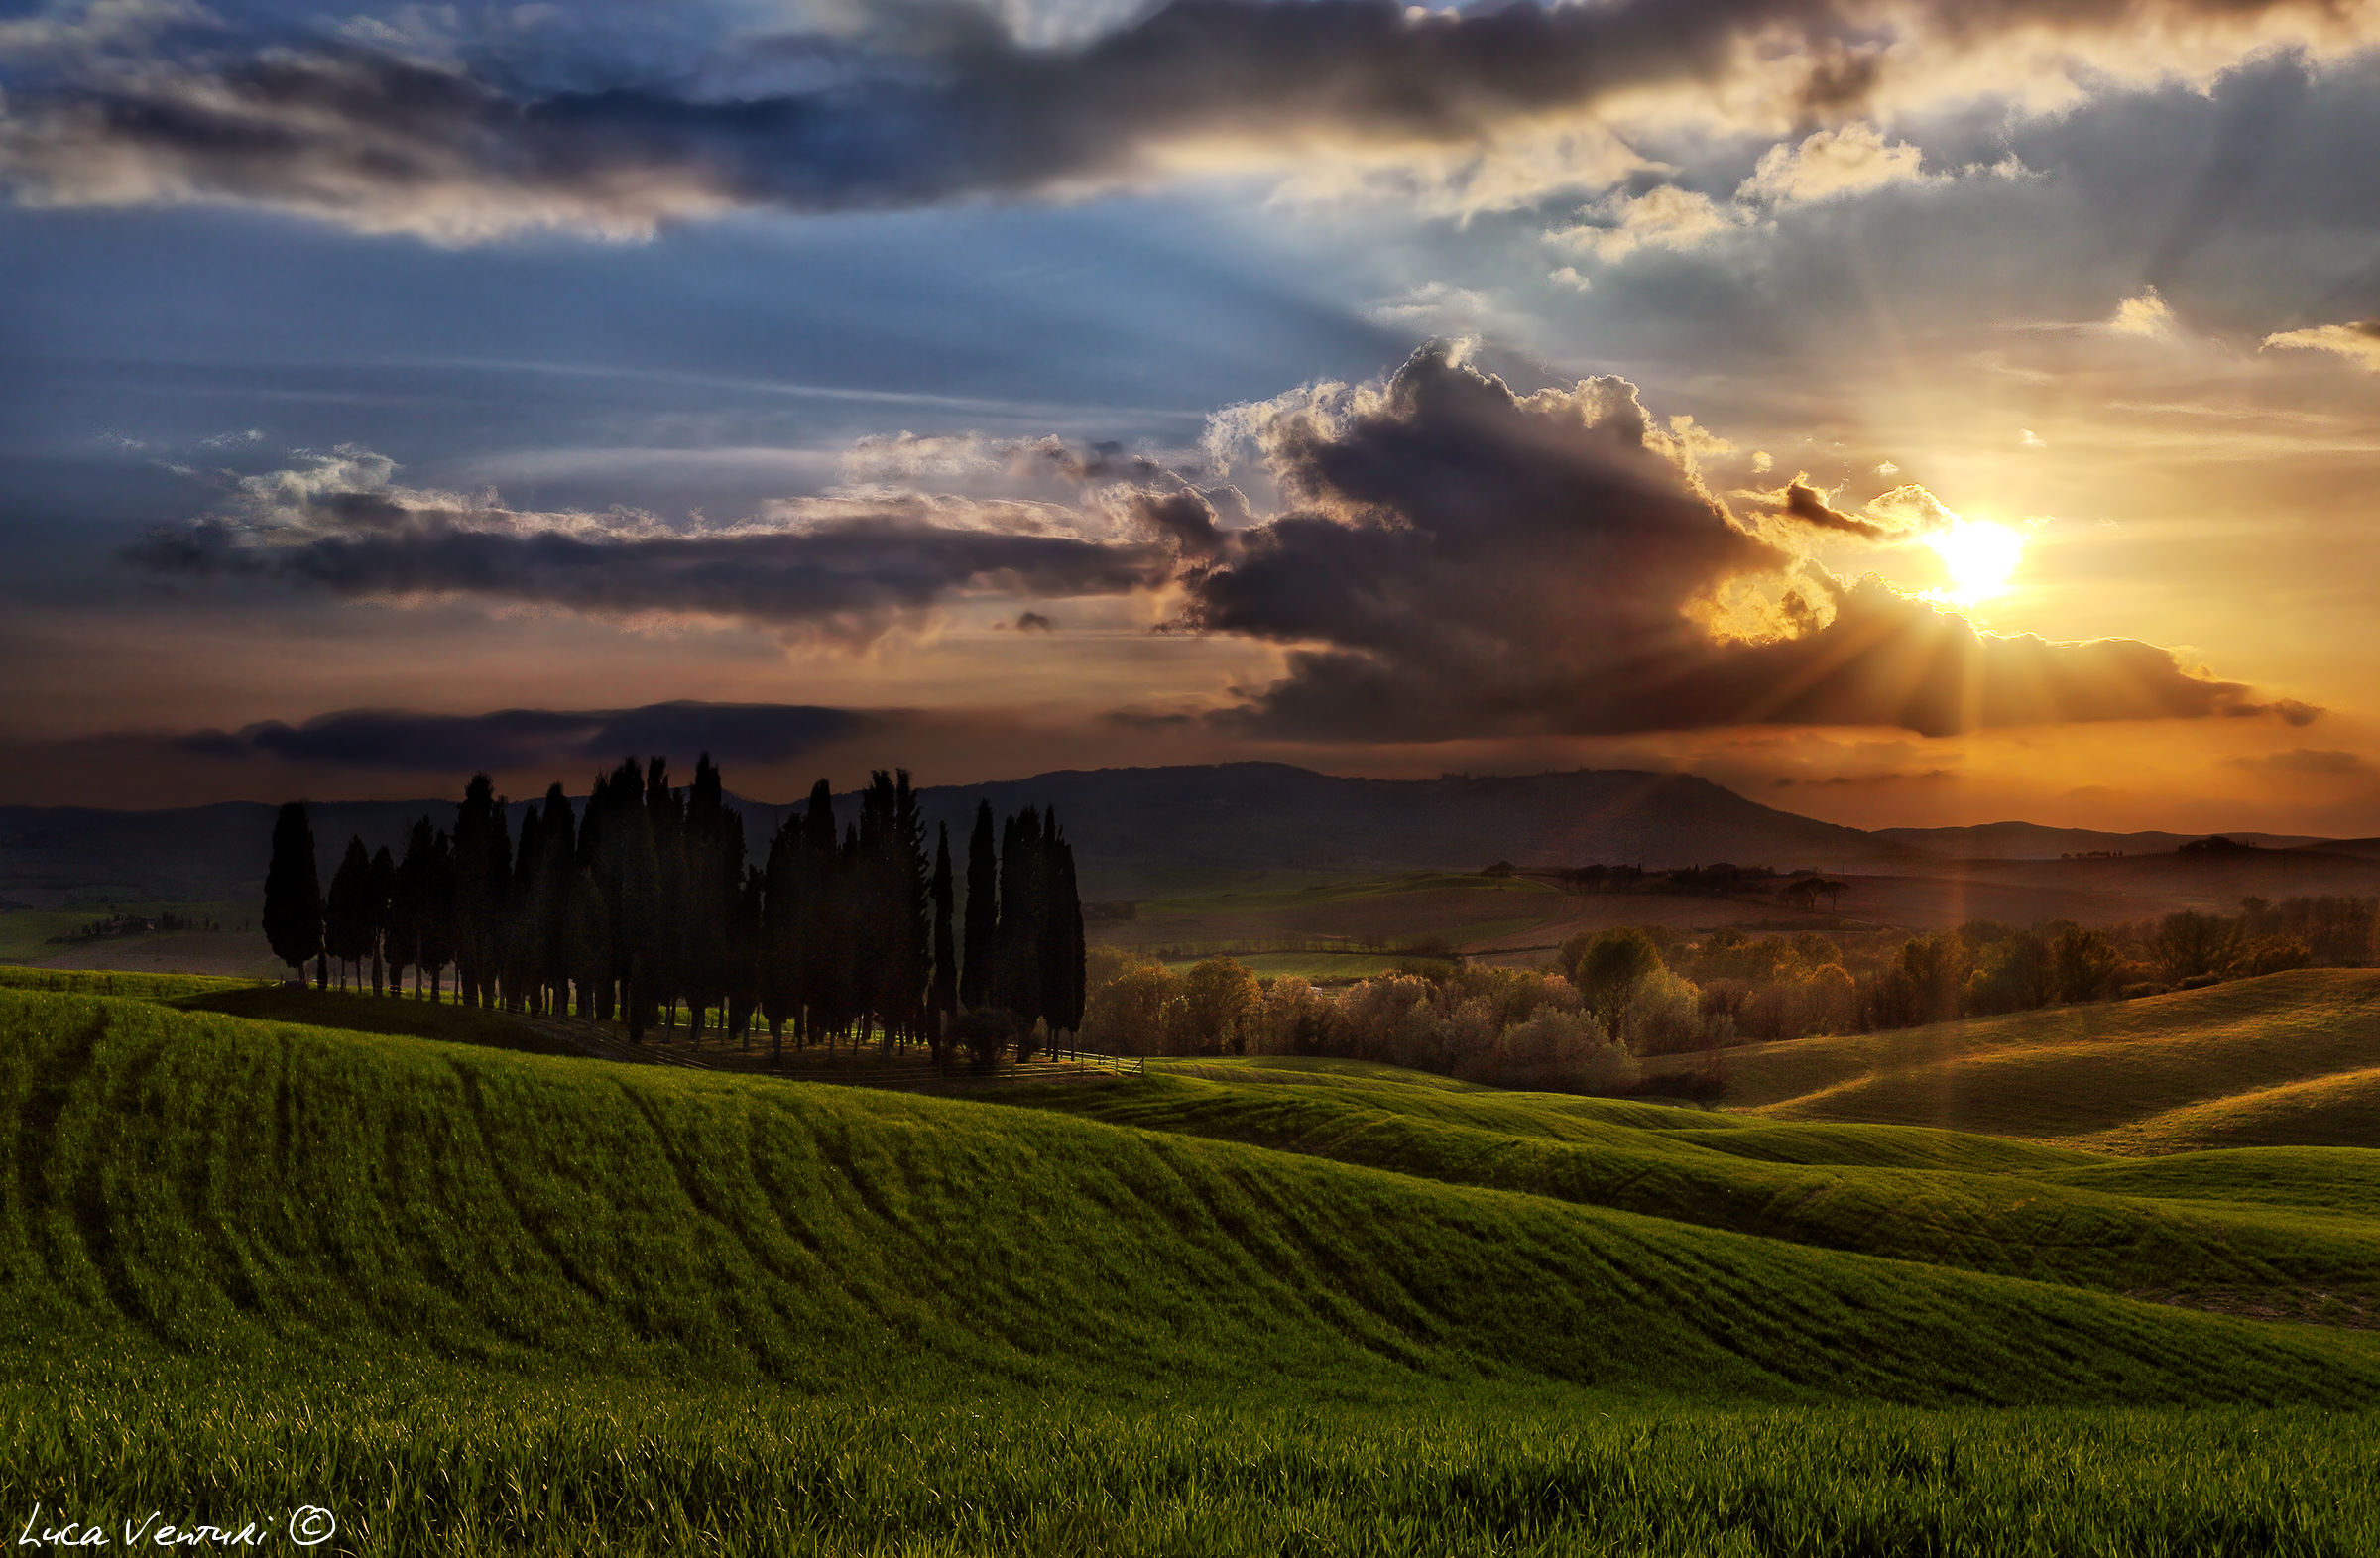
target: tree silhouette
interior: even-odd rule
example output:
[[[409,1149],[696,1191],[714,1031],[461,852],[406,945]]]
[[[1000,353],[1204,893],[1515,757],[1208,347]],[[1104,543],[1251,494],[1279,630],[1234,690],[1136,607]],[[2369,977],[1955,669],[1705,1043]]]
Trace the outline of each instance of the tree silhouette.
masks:
[[[1029,806],[1007,819],[994,852],[992,809],[980,804],[970,853],[964,947],[948,826],[939,827],[928,856],[921,798],[905,770],[873,772],[855,820],[839,829],[832,789],[823,779],[770,839],[765,866],[748,861],[742,812],[728,802],[722,774],[705,753],[684,792],[669,787],[665,759],[630,759],[596,778],[582,813],[557,782],[522,813],[516,851],[505,804],[484,773],[468,781],[451,836],[416,818],[398,853],[351,838],[327,896],[316,887],[312,834],[302,802],[282,808],[268,874],[267,929],[278,954],[300,972],[312,956],[323,984],[331,957],[360,981],[367,958],[375,994],[401,994],[408,967],[434,1003],[451,962],[459,1002],[540,1016],[623,1020],[637,1043],[654,1017],[685,1002],[692,1042],[713,1028],[749,1048],[752,1021],[765,1017],[777,1060],[789,1025],[801,1043],[880,1040],[888,1048],[925,1038],[939,1063],[961,1041],[984,1053],[1012,1037],[1022,1057],[1083,1020],[1085,949],[1073,854],[1054,815]],[[980,992],[973,1009],[962,1000],[971,979]]]
[[[417,818],[408,831],[405,847],[392,879],[388,909],[382,940],[389,963],[392,991],[401,992],[406,968],[419,969],[424,917],[429,907],[430,889],[427,877],[433,845],[433,828],[427,816]],[[420,995],[420,976],[416,973],[416,996]]]
[[[302,982],[305,963],[321,953],[323,930],[322,900],[312,831],[304,802],[293,801],[282,806],[276,820],[266,880],[262,923],[275,956],[292,967]]]
[[[927,1001],[926,1031],[937,1064],[945,1063],[951,1036],[951,1023],[959,1007],[959,974],[954,926],[954,885],[947,824],[940,824],[929,891],[932,919],[932,972]]]
[[[509,830],[490,777],[483,773],[472,776],[458,809],[453,836],[453,947],[458,1001],[474,1006],[493,1006],[505,939],[505,909],[512,864]]]
[[[368,922],[371,953],[373,962],[371,982],[373,995],[384,994],[384,972],[383,955],[395,887],[396,866],[389,847],[383,845],[376,850],[370,861],[363,899],[364,916]]]
[[[959,1005],[970,1010],[988,1007],[994,1001],[998,952],[999,895],[999,861],[995,851],[994,815],[988,798],[979,802],[970,837],[964,938],[964,960],[959,989]]]
[[[323,941],[325,954],[337,964],[340,988],[345,989],[350,965],[357,965],[368,952],[372,932],[366,899],[369,889],[370,860],[359,836],[351,836],[327,893],[323,912]]]

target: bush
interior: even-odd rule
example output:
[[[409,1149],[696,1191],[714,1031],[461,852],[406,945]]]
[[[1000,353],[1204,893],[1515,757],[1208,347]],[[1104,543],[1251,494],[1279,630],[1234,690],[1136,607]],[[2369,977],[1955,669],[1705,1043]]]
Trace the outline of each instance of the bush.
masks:
[[[2203,973],[2189,976],[2181,980],[2175,988],[2179,990],[2188,991],[2208,988],[2223,982],[2223,975],[2216,973]]]
[[[997,1063],[1016,1034],[1017,1023],[1013,1014],[999,1009],[972,1009],[959,1014],[952,1022],[951,1035],[954,1043],[969,1052],[977,1066],[987,1068]]]
[[[1653,1055],[1684,1052],[1703,1047],[1707,1031],[1700,1005],[1700,994],[1693,982],[1659,967],[1637,982],[1619,1009],[1612,1035],[1633,1055]]]
[[[2173,987],[2154,981],[2141,981],[2124,985],[2119,993],[2120,998],[2127,1001],[2159,996],[2170,992]]]

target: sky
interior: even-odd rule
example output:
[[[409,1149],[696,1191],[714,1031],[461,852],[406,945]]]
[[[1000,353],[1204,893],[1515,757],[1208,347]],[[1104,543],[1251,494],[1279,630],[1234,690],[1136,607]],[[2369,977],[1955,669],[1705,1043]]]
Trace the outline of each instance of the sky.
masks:
[[[1623,766],[1699,773],[1768,804],[1865,827],[2031,820],[2087,827],[2380,834],[2380,5],[2353,0],[1620,0],[1429,8],[1366,0],[779,0],[320,6],[273,0],[0,0],[0,803],[125,805],[445,794],[476,767],[524,794],[638,753],[715,754],[737,791],[778,800],[898,764],[932,784],[1090,767],[1260,759],[1382,778]]]

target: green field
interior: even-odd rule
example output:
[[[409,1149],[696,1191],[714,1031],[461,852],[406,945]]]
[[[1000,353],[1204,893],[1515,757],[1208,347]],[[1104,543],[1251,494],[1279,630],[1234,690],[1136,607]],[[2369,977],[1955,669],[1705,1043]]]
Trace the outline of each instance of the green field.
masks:
[[[2380,1146],[2380,971],[2313,968],[2135,1001],[2078,1006],[1868,1034],[1808,1039],[1727,1050],[1722,1056],[1728,1106],[1775,1119],[1928,1125],[2127,1152],[2254,1145]],[[1700,1066],[1702,1057],[1675,1057],[1671,1068]]]
[[[1102,922],[1094,928],[1097,941],[1148,949],[1172,961],[1218,953],[1232,954],[1262,973],[1296,973],[1310,978],[1345,977],[1352,969],[1332,972],[1349,954],[1383,953],[1385,958],[1363,974],[1392,966],[1396,950],[1434,941],[1453,947],[1516,935],[1546,925],[1566,910],[1572,900],[1542,882],[1446,872],[1418,872],[1382,877],[1326,879],[1283,886],[1213,891],[1143,901],[1132,920]]]
[[[87,946],[120,946],[158,939],[176,932],[159,932],[143,936],[106,938],[95,942],[73,942],[57,939],[72,937],[84,926],[117,912],[153,918],[168,911],[200,923],[210,920],[232,928],[255,921],[259,906],[254,899],[201,902],[127,900],[102,904],[82,903],[60,909],[0,908],[0,962],[37,962]]]
[[[19,972],[0,988],[0,1111],[11,1139],[0,1209],[0,1507],[223,1520],[317,1503],[340,1516],[335,1552],[2347,1553],[2380,1548],[2380,1340],[2353,1323],[2380,1283],[2380,1176],[2357,1150],[2308,1148],[2128,1159],[1931,1130],[1830,1125],[1463,1087],[1384,1068],[1277,1061],[1177,1063],[1138,1077],[957,1101],[518,1053],[498,1016],[209,981],[116,981],[109,996],[23,987],[59,978]],[[2329,1325],[2237,1317],[2271,1308]]]

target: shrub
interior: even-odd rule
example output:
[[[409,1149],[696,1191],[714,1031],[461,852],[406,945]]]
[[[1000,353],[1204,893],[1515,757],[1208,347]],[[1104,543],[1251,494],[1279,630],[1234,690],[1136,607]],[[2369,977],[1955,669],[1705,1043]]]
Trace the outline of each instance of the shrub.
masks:
[[[1703,1046],[1707,1030],[1700,1007],[1699,991],[1691,981],[1658,967],[1638,981],[1620,1006],[1612,1031],[1615,1038],[1634,1056],[1685,1052]]]

